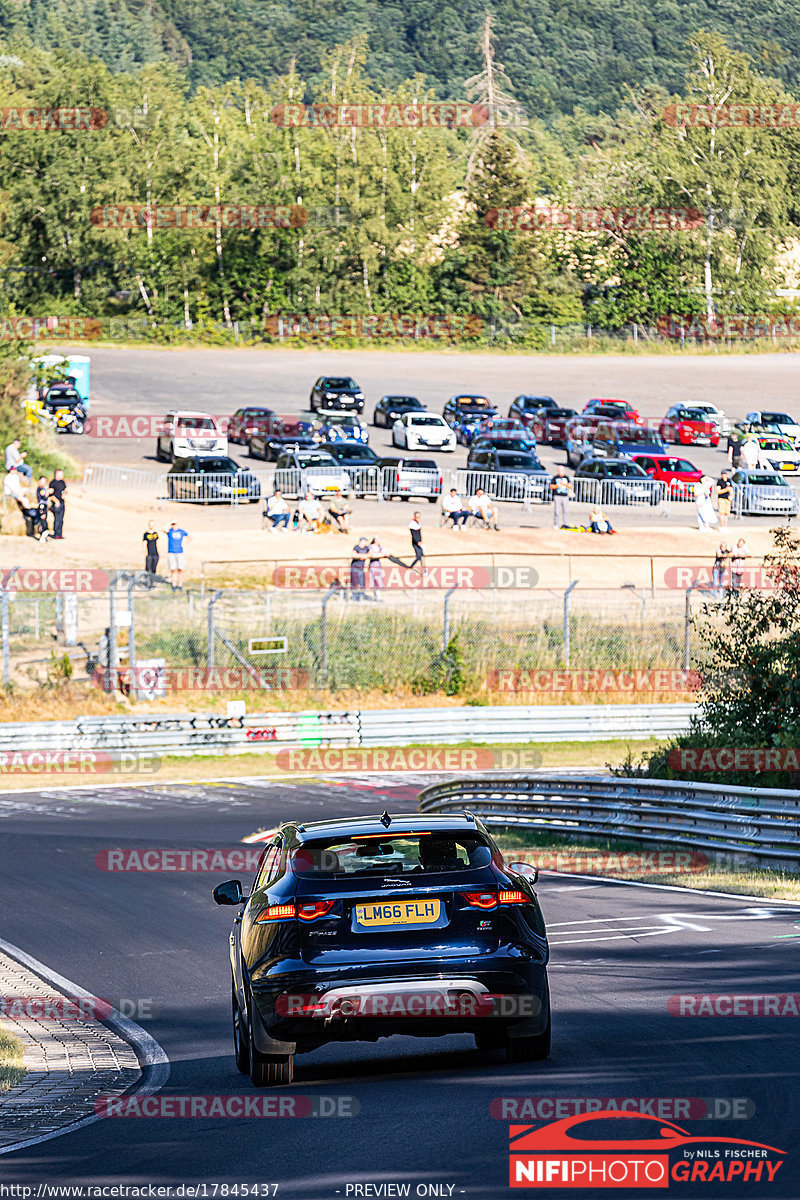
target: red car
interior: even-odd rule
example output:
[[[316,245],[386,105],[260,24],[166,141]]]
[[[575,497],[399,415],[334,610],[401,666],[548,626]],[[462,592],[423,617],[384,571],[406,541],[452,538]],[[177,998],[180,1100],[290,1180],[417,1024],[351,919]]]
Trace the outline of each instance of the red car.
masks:
[[[703,445],[718,446],[720,439],[720,428],[718,424],[708,419],[708,415],[705,411],[682,405],[674,405],[668,411],[660,426],[660,433],[663,440],[668,443],[672,442],[682,445]]]
[[[605,420],[614,421],[629,421],[641,426],[645,421],[634,407],[624,400],[607,398],[593,398],[585,406],[583,413],[588,416],[596,416]]]
[[[653,479],[663,482],[668,496],[673,499],[693,499],[694,495],[693,485],[701,480],[704,473],[687,459],[665,455],[644,454],[634,453],[627,456],[638,465]]]

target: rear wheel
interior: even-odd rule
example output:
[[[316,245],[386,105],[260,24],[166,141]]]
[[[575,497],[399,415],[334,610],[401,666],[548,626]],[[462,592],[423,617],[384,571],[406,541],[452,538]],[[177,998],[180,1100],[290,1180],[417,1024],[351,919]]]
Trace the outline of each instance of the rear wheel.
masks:
[[[534,1037],[506,1038],[506,1055],[509,1063],[518,1063],[528,1061],[539,1061],[549,1058],[551,1043],[551,1024],[550,1013],[549,1010],[546,1029],[540,1034]]]
[[[232,1013],[234,1052],[237,1070],[243,1074],[250,1074],[250,1063],[249,1040],[244,1029],[236,995],[235,986],[232,978]]]
[[[485,1052],[492,1051],[504,1048],[506,1040],[504,1030],[495,1030],[487,1029],[475,1034],[476,1047],[478,1051]]]

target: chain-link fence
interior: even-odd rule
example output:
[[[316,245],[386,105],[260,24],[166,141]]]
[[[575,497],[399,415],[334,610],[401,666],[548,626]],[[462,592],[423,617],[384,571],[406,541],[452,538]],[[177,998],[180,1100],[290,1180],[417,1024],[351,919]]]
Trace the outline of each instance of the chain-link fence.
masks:
[[[565,592],[519,587],[393,589],[367,577],[354,587],[337,582],[328,591],[285,588],[262,590],[173,591],[168,582],[131,571],[115,573],[105,591],[37,593],[0,589],[3,678],[6,686],[34,686],[50,680],[92,681],[98,688],[150,699],[171,693],[306,690],[410,691],[477,695],[532,690],[573,691],[584,685],[531,683],[531,672],[601,673],[585,691],[670,691],[671,684],[614,687],[607,674],[702,669],[702,640],[693,633],[692,613],[709,595],[706,588],[654,593],[648,589],[584,589],[574,584]]]

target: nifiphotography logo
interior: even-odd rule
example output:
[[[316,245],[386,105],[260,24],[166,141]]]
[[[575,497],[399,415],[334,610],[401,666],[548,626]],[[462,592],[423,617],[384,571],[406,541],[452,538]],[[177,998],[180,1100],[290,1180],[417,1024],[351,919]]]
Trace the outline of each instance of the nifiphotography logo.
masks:
[[[544,1188],[668,1188],[675,1184],[733,1183],[740,1182],[767,1184],[774,1181],[787,1152],[759,1142],[705,1134],[696,1137],[682,1127],[657,1117],[610,1110],[576,1115],[536,1128],[529,1125],[510,1125],[510,1186]],[[624,1122],[617,1137],[613,1122]]]

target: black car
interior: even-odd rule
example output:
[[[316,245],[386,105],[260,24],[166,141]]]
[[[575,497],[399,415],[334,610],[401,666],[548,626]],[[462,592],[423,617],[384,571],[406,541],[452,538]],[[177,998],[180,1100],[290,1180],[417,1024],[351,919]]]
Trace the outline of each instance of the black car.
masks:
[[[457,440],[466,446],[471,442],[475,427],[490,418],[498,416],[498,410],[485,396],[474,394],[459,394],[451,397],[444,405],[442,414],[445,420],[455,431]]]
[[[540,443],[556,446],[564,446],[572,428],[579,422],[579,415],[575,409],[561,407],[543,409],[530,417],[528,424]]]
[[[621,504],[646,503],[654,506],[658,504],[664,492],[663,483],[653,479],[640,467],[627,458],[585,458],[576,469],[573,482],[576,499],[584,503]]]
[[[385,395],[377,402],[373,415],[373,425],[377,427],[392,428],[393,423],[409,411],[426,412],[425,406],[415,397],[399,395]]]
[[[203,502],[257,503],[261,495],[261,486],[259,480],[245,468],[238,465],[232,458],[225,456],[196,455],[191,457],[179,457],[175,459],[167,475],[167,494],[169,499]]]
[[[527,394],[517,395],[510,405],[508,416],[512,418],[516,418],[528,425],[535,414],[543,413],[547,410],[554,410],[559,407],[555,399],[549,396],[536,396]]]
[[[549,499],[549,475],[536,454],[529,449],[509,451],[492,447],[471,447],[467,461],[467,470],[493,476],[512,478],[489,479],[485,482],[476,481],[475,485],[483,488],[491,498],[517,500],[526,496],[546,503]]]
[[[351,377],[337,377],[331,376],[319,378],[314,385],[310,394],[310,408],[314,411],[320,411],[326,409],[334,409],[338,411],[354,411],[359,413],[363,411],[365,402],[363,393],[356,382]]]
[[[314,433],[313,423],[299,418],[282,417],[272,413],[263,419],[255,430],[248,435],[248,452],[250,457],[266,460],[276,460],[281,452],[288,450],[313,449],[318,445]]]
[[[507,866],[487,829],[475,816],[384,815],[376,817],[282,824],[265,848],[248,898],[237,879],[214,887],[216,903],[245,907],[233,923],[229,939],[232,980],[232,1025],[236,1067],[258,1087],[291,1083],[295,1056],[334,1041],[372,1041],[394,1034],[437,1038],[456,1032],[473,1034],[479,1050],[504,1048],[510,1062],[545,1059],[550,1051],[550,1002],[546,967],[549,953],[544,920],[533,885],[537,873],[517,862]]]
[[[528,439],[521,436],[517,437],[493,437],[489,435],[476,435],[470,445],[470,452],[487,449],[528,452],[536,449],[535,438]]]
[[[359,443],[345,442],[321,443],[319,450],[329,453],[336,463],[346,469],[353,483],[353,490],[356,498],[363,498],[366,494],[378,492],[381,460],[371,447]]]

